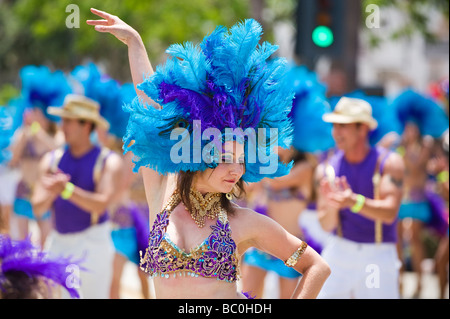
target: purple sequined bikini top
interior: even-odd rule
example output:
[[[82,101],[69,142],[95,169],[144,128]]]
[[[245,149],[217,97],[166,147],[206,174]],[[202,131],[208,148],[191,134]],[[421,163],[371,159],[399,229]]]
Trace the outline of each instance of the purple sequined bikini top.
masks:
[[[149,245],[143,258],[141,253],[141,259],[140,263],[141,269],[148,273],[154,277],[159,276],[165,278],[180,276],[185,276],[214,278],[228,282],[233,282],[237,281],[239,274],[239,260],[236,253],[236,245],[231,236],[231,230],[228,221],[226,212],[223,209],[218,216],[216,224],[211,226],[212,232],[201,244],[194,248],[188,253],[178,247],[170,240],[166,231],[169,221],[170,212],[182,201],[176,192],[171,198],[165,208],[158,214],[156,218],[149,236]]]

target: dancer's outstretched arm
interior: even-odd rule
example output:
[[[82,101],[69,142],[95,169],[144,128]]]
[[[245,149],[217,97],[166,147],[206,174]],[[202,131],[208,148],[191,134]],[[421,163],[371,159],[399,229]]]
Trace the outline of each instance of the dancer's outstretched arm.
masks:
[[[104,19],[101,20],[86,20],[87,24],[95,26],[95,31],[110,33],[127,45],[131,73],[136,92],[143,102],[160,110],[162,107],[145,94],[142,90],[137,89],[137,85],[143,82],[145,77],[151,76],[154,71],[141,38],[138,32],[115,15],[110,14],[106,12],[91,8],[92,13]],[[143,167],[141,169],[146,193],[147,201],[150,208],[150,222],[152,223],[156,214],[161,208],[170,191],[166,191],[166,187],[174,183],[168,183],[166,177],[158,174],[155,170]]]
[[[132,78],[137,94],[145,103],[150,104],[154,107],[160,109],[161,107],[151,99],[141,90],[137,89],[137,85],[143,82],[145,77],[147,77],[153,74],[153,69],[142,40],[138,32],[115,15],[110,14],[106,12],[91,8],[91,12],[104,19],[100,20],[86,20],[87,24],[95,26],[95,30],[99,32],[105,32],[110,33],[122,42],[126,44],[128,48],[129,61]]]

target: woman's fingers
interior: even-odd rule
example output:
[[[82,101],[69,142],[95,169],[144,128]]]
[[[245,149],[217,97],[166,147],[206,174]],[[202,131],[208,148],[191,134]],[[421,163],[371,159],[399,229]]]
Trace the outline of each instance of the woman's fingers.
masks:
[[[113,26],[97,25],[93,28],[97,31],[100,32],[112,32],[114,30]]]
[[[88,20],[85,22],[89,25],[108,25],[111,23],[107,20]]]
[[[91,12],[107,20],[113,18],[113,16],[108,13],[104,12],[105,11],[98,10],[94,8],[91,8]]]

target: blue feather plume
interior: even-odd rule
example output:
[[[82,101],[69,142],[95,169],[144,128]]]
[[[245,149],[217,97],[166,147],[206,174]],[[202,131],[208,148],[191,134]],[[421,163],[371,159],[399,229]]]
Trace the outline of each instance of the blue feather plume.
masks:
[[[326,97],[326,87],[317,78],[317,74],[309,70],[304,66],[298,66],[292,65],[289,70],[286,77],[285,84],[294,90],[295,94],[292,111],[289,115],[292,117],[294,125],[294,135],[293,146],[300,151],[313,153],[326,151],[335,145],[331,134],[332,124],[322,121],[322,115],[331,111],[331,109]]]
[[[436,138],[440,138],[449,127],[449,118],[444,109],[431,98],[417,92],[412,89],[406,89],[393,99],[392,106],[395,111],[401,126],[401,131],[403,131],[404,127],[408,121],[413,121],[417,124],[422,135],[429,135]]]
[[[62,105],[67,94],[73,93],[67,78],[61,70],[57,70],[53,72],[46,66],[41,66],[27,65],[20,70],[20,76],[22,84],[21,95],[22,97],[21,102],[23,102],[25,108],[32,108],[37,107],[41,109],[43,114],[50,120],[54,122],[59,122],[59,117],[54,116],[47,114],[47,108],[50,106],[60,106]]]
[[[84,95],[96,101],[100,104],[100,114],[110,123],[109,133],[120,139],[122,139],[125,134],[127,124],[129,115],[121,110],[124,103],[130,103],[136,95],[133,85],[129,83],[121,84],[107,75],[102,73],[94,63],[89,63],[86,65],[81,65],[76,67],[71,73],[72,77],[82,85]]]
[[[210,140],[196,141],[192,135],[195,131],[194,121],[201,121],[201,133],[210,128],[217,128],[223,135],[226,128],[247,130],[252,128],[256,133],[260,129],[275,129],[277,134],[260,145],[256,157],[256,163],[248,162],[250,148],[246,147],[246,172],[243,177],[244,181],[254,182],[266,177],[275,177],[285,175],[293,165],[285,165],[277,162],[275,172],[265,175],[260,172],[273,163],[264,160],[266,155],[273,154],[274,143],[285,148],[291,146],[293,129],[291,120],[288,116],[291,111],[294,94],[291,88],[283,83],[287,65],[286,60],[281,58],[269,59],[278,47],[266,42],[259,44],[263,30],[259,23],[251,19],[236,24],[228,30],[222,26],[218,27],[197,46],[189,42],[171,45],[166,51],[170,56],[164,64],[157,66],[154,74],[137,86],[153,100],[163,106],[162,111],[145,104],[137,97],[123,109],[130,114],[126,134],[124,138],[125,152],[132,151],[134,155],[135,171],[141,166],[149,167],[162,174],[183,171],[200,171],[218,164],[206,163],[202,157],[199,163],[195,162],[194,152],[200,142],[201,151]],[[183,138],[190,141],[190,152],[184,161],[175,163],[170,156],[175,147]],[[170,140],[170,134],[173,130],[184,131],[186,135],[180,136],[178,140]]]

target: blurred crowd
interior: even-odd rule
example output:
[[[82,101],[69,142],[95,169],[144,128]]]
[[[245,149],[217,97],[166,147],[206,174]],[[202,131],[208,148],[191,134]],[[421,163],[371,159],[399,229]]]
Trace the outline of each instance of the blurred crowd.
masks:
[[[314,175],[317,167],[336,147],[331,133],[333,125],[322,120],[324,114],[332,111],[342,96],[366,100],[372,106],[372,114],[378,123],[377,128],[370,132],[370,144],[388,149],[400,155],[405,163],[402,203],[397,218],[397,250],[401,265],[401,274],[406,271],[415,272],[417,281],[414,296],[419,298],[423,285],[424,259],[433,260],[434,272],[439,279],[439,298],[448,298],[448,155],[449,147],[448,114],[449,95],[448,78],[430,84],[429,92],[419,92],[411,87],[406,87],[397,96],[370,95],[362,90],[347,92],[345,86],[345,74],[338,70],[331,70],[327,77],[319,79],[316,73],[303,66],[292,65],[285,81],[296,92],[291,115],[294,126],[292,149],[278,149],[280,160],[287,163],[293,161],[294,165],[289,175],[275,179],[247,185],[246,197],[239,200],[239,204],[249,207],[274,219],[290,232],[303,240],[320,253],[324,247],[330,234],[322,228],[317,215]],[[19,288],[23,294],[7,294],[15,287],[4,283],[14,281],[16,277],[2,275],[14,270],[5,268],[7,258],[20,253],[20,249],[49,252],[49,242],[55,229],[53,209],[36,214],[36,205],[32,200],[44,156],[59,149],[66,150],[68,142],[61,128],[61,119],[48,113],[49,107],[63,107],[69,96],[82,96],[97,103],[100,115],[109,122],[107,128],[96,125],[89,137],[89,142],[101,148],[106,148],[119,156],[122,167],[113,187],[118,190],[108,204],[105,220],[113,252],[110,257],[100,260],[102,270],[111,269],[109,279],[101,283],[107,292],[91,298],[120,298],[120,284],[125,264],[129,262],[134,264],[141,283],[143,298],[152,298],[148,278],[139,268],[139,250],[146,250],[148,231],[148,206],[140,173],[132,173],[132,154],[122,155],[122,139],[126,132],[128,116],[121,108],[136,97],[134,85],[113,79],[96,64],[79,65],[72,72],[54,71],[45,66],[25,66],[18,75],[21,81],[20,95],[0,107],[0,232],[3,239],[0,243],[0,286],[9,288],[0,293],[0,297],[27,298],[34,296]],[[288,272],[278,266],[279,260],[255,249],[251,249],[243,256],[242,285],[259,298],[263,298],[264,279],[269,271],[276,271],[279,281],[279,298],[288,298],[294,289],[300,274],[292,269]],[[65,260],[66,274],[72,273],[68,265],[77,265],[80,274],[86,267],[82,259],[69,261]],[[31,276],[46,277],[45,272],[28,272],[17,268]],[[40,294],[45,297],[57,298],[64,295],[52,289],[53,295]],[[50,278],[70,291],[76,283],[69,285]],[[13,245],[23,240],[33,241],[33,245]],[[39,232],[30,234],[30,224],[36,225]],[[70,257],[62,254],[50,256],[57,258]],[[17,252],[6,249],[16,246]],[[400,280],[400,294],[403,288]],[[90,298],[85,291],[84,298]]]

